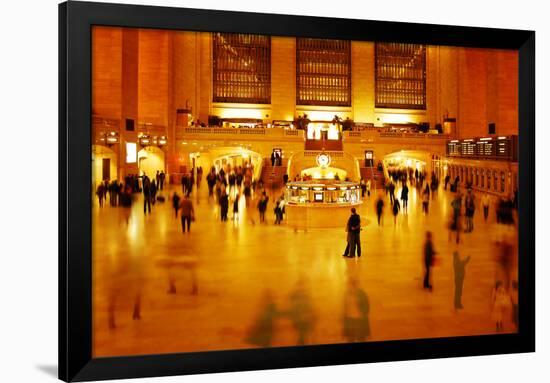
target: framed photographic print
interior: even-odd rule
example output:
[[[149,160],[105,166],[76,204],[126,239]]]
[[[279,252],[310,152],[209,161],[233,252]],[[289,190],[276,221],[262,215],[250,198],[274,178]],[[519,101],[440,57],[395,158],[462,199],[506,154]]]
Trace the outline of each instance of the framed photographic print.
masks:
[[[96,3],[70,1],[59,5],[59,205],[59,378],[76,381],[525,352],[534,352],[534,32],[526,31]]]

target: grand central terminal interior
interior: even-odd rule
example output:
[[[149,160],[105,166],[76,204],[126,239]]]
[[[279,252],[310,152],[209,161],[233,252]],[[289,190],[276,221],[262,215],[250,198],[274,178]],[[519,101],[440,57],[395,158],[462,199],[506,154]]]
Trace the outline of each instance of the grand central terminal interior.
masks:
[[[517,331],[517,226],[518,56],[516,51],[394,43],[106,27],[94,27],[92,34],[92,80],[93,338],[94,356],[110,356],[478,335]]]

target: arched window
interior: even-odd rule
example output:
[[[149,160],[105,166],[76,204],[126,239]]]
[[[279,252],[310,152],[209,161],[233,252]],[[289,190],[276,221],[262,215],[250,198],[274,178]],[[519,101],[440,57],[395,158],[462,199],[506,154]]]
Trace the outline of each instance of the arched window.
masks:
[[[380,108],[419,109],[423,110],[426,109],[426,46],[417,44],[393,43],[375,43],[375,107]]]
[[[270,104],[271,100],[271,37],[267,36],[247,34],[215,33],[213,41],[213,102]]]
[[[351,106],[351,42],[346,40],[337,40],[306,38],[297,38],[296,43],[296,105]]]

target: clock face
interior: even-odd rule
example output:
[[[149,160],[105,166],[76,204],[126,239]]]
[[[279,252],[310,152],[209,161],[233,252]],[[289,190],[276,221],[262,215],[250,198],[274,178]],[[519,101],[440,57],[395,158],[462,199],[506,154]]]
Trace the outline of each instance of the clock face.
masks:
[[[327,167],[329,166],[331,161],[330,156],[324,153],[317,155],[317,162],[318,166],[323,167]]]

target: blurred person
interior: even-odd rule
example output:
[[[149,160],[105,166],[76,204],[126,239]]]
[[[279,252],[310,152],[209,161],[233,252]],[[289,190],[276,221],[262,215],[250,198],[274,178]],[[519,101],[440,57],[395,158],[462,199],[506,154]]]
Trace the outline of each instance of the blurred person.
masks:
[[[394,218],[394,226],[398,225],[397,224],[397,217],[400,210],[400,206],[399,201],[395,198],[394,197],[392,207],[392,211]]]
[[[422,211],[427,214],[428,214],[429,208],[430,193],[430,189],[428,185],[427,184],[422,193]]]
[[[261,223],[265,222],[265,213],[267,209],[268,199],[269,199],[265,191],[263,191],[260,199],[258,202],[258,208],[260,220]]]
[[[180,206],[180,200],[181,200],[177,192],[174,192],[172,199],[172,205],[175,211],[175,218],[177,219]]]
[[[128,225],[130,220],[132,203],[132,190],[130,186],[126,185],[123,189],[123,190],[119,198],[119,205],[121,206],[122,216],[124,218],[126,225]]]
[[[276,217],[275,224],[279,224],[280,225],[283,219],[284,214],[285,204],[284,196],[281,196],[276,202],[275,213]]]
[[[358,280],[354,277],[349,277],[347,289],[344,296],[343,319],[343,337],[349,342],[365,342],[370,335],[370,325],[369,318],[370,306],[368,296],[363,289],[359,287]]]
[[[491,201],[490,197],[488,193],[484,193],[481,199],[481,203],[483,210],[484,221],[486,222],[488,218],[489,213],[489,209],[491,202]]]
[[[225,222],[227,219],[229,204],[229,200],[228,195],[224,189],[221,193],[219,200],[221,217],[221,221]]]
[[[151,184],[149,179],[145,174],[142,179],[142,187],[144,199],[144,214],[148,213],[147,212],[151,213]]]
[[[504,315],[506,311],[511,305],[511,301],[510,297],[507,293],[502,281],[497,281],[494,288],[493,288],[491,300],[492,304],[492,318],[495,323],[496,327],[496,331],[499,332],[503,330],[503,323]]]
[[[447,190],[447,187],[449,183],[450,179],[450,176],[451,175],[447,174],[444,179],[444,190]]]
[[[465,275],[465,268],[470,260],[470,256],[467,256],[465,259],[461,260],[457,251],[454,251],[453,256],[453,260],[454,280],[455,284],[454,307],[456,309],[462,309],[463,307],[461,299],[462,298],[463,286]]]
[[[150,190],[151,202],[154,206],[156,202],[157,189],[157,185],[154,179],[151,183]]]
[[[160,183],[160,190],[163,190],[164,188],[164,184],[166,175],[164,171],[162,171],[161,170],[159,179]]]
[[[96,194],[98,198],[99,206],[102,207],[103,207],[103,203],[106,193],[105,194],[105,189],[103,183],[99,183],[96,190]]]
[[[423,257],[425,272],[423,283],[423,288],[432,291],[433,287],[431,281],[431,269],[435,263],[435,257],[436,253],[433,246],[432,235],[433,234],[429,231],[426,232],[426,237],[424,245]]]
[[[407,213],[408,211],[408,197],[409,189],[405,182],[403,184],[401,192],[401,197],[403,209],[403,213]]]
[[[275,321],[280,314],[279,313],[271,292],[266,290],[262,299],[262,307],[258,316],[252,326],[251,326],[245,339],[247,343],[260,347],[271,347],[274,335]]]
[[[460,239],[461,223],[461,215],[462,197],[459,191],[451,203],[452,210],[451,215],[451,221],[449,225],[449,240],[451,240],[452,232],[456,232],[456,243],[458,244]]]
[[[237,193],[233,202],[233,219],[234,221],[238,221],[239,207],[239,202],[240,196],[237,191]]]
[[[290,295],[289,302],[288,316],[297,334],[297,345],[304,345],[310,342],[311,333],[313,330],[316,318],[309,292],[306,287],[306,282],[302,279],[300,279],[297,284],[294,290]]]
[[[474,227],[473,222],[475,210],[475,196],[471,188],[469,188],[465,197],[464,202],[465,208],[466,224],[466,228],[465,232],[469,233],[473,231]]]
[[[395,185],[391,180],[388,187],[388,189],[390,200],[390,204],[394,205],[395,195]]]
[[[378,226],[381,226],[381,219],[383,211],[384,206],[384,202],[381,194],[379,194],[379,196],[376,202],[376,206],[375,206],[377,218]]]
[[[206,179],[208,187],[208,194],[209,198],[212,197],[213,197],[213,193],[214,187],[216,184],[216,178],[215,169],[216,168],[212,167],[210,172],[207,176]]]
[[[181,201],[180,206],[181,214],[181,218],[182,232],[185,233],[187,228],[187,232],[190,232],[190,227],[191,223],[194,219],[194,210],[192,202],[187,194]]]

